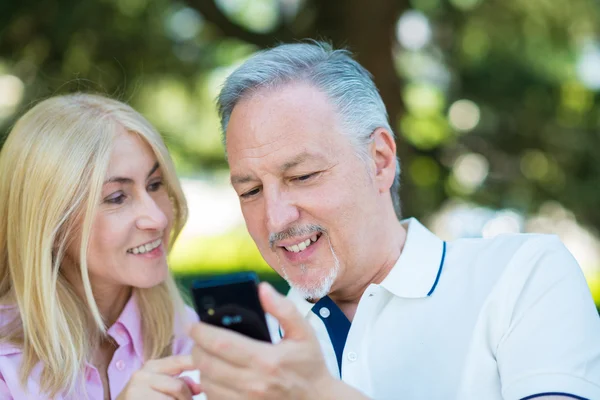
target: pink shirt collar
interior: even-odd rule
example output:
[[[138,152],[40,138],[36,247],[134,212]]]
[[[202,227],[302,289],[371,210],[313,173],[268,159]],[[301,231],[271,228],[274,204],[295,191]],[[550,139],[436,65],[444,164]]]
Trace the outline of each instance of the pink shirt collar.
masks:
[[[127,345],[131,343],[136,354],[142,360],[144,356],[143,339],[141,324],[141,317],[137,302],[137,297],[134,292],[126,304],[122,312],[116,322],[109,328],[107,332],[117,343],[119,347]]]
[[[131,377],[134,372],[142,367],[144,347],[141,326],[141,317],[135,296],[132,296],[127,303],[117,321],[109,328],[108,333],[116,342],[118,347],[108,368],[111,395],[114,399],[119,394]],[[47,399],[46,395],[40,394],[38,382],[41,365],[36,365],[24,388],[19,381],[19,370],[22,359],[22,350],[14,345],[6,344],[0,344],[0,399],[21,399],[38,400]],[[173,343],[173,354],[190,354],[194,343],[184,333],[183,325],[198,321],[196,313],[190,308],[186,306],[185,321],[177,320]],[[97,371],[92,365],[87,365],[85,373],[85,389],[89,400],[103,400],[103,388]],[[16,306],[0,306],[0,326],[8,323],[18,310]],[[61,395],[54,400],[67,399]],[[82,398],[77,395],[73,398]]]

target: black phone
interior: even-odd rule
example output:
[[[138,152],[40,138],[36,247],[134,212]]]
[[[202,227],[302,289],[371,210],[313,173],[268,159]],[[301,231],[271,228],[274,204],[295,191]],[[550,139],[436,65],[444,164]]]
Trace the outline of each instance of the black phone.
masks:
[[[195,280],[192,285],[192,294],[195,307],[201,321],[220,327],[232,330],[261,341],[272,342],[267,323],[265,313],[260,303],[258,295],[258,276],[253,272],[243,272],[239,273],[229,274],[207,279]]]

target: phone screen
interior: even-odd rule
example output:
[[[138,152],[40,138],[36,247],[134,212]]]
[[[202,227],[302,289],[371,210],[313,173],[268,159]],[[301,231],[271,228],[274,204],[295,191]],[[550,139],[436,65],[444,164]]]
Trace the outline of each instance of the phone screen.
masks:
[[[191,288],[196,309],[201,321],[238,332],[254,339],[271,342],[269,331],[264,312],[259,300],[257,286],[258,279],[255,273],[237,273],[204,280],[196,280]]]

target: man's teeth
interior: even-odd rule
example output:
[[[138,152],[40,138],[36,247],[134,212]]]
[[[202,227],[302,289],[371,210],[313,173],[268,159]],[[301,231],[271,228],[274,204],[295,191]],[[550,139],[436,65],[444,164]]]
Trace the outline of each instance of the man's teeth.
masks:
[[[314,235],[314,236],[306,240],[295,245],[289,246],[285,246],[285,249],[291,252],[297,253],[304,250],[308,247],[318,239],[317,235]]]
[[[153,250],[160,246],[161,242],[162,244],[162,239],[158,239],[148,244],[142,245],[129,250],[127,251],[134,254],[142,254]]]

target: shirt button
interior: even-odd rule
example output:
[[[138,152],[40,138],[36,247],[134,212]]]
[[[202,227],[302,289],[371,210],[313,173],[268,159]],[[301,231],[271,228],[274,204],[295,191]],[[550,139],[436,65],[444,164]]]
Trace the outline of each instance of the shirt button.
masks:
[[[330,315],[330,310],[328,308],[324,307],[322,307],[319,311],[320,316],[324,318],[328,318]]]
[[[117,325],[115,328],[115,334],[119,336],[120,337],[125,338],[126,336],[126,332],[124,327],[120,325]]]
[[[352,362],[356,361],[358,357],[357,353],[353,352],[349,352],[347,355],[348,360],[351,362]]]
[[[118,360],[115,365],[118,370],[121,371],[125,368],[125,362],[122,360]]]

